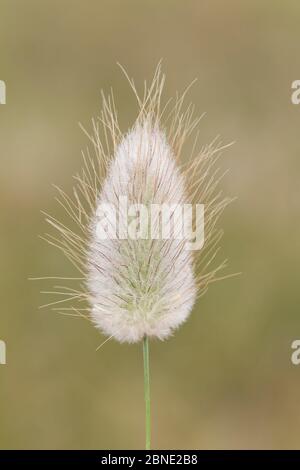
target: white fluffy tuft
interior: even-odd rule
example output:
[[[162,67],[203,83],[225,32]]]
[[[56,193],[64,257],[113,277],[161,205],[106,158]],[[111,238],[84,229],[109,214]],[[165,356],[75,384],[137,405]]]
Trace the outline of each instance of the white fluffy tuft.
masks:
[[[90,251],[88,256],[89,274],[88,286],[91,293],[92,317],[95,323],[104,333],[121,341],[134,342],[140,341],[145,335],[162,339],[167,337],[188,317],[196,298],[196,287],[194,278],[192,254],[185,248],[186,241],[173,239],[126,240],[116,239],[98,240],[96,232],[96,222],[94,218],[91,228],[91,236]],[[183,178],[178,171],[173,154],[164,134],[157,128],[153,127],[149,120],[141,124],[137,124],[122,141],[117,149],[115,158],[111,165],[99,199],[99,204],[112,204],[118,211],[118,196],[127,196],[129,203],[156,204],[187,203]]]

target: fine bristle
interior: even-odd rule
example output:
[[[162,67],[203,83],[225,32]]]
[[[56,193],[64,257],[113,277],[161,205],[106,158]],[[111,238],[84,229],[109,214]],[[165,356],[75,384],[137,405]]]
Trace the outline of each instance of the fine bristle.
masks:
[[[76,267],[81,276],[75,289],[59,286],[53,293],[59,294],[59,299],[51,304],[58,310],[67,315],[87,317],[105,334],[122,342],[138,342],[145,336],[165,339],[188,317],[198,296],[206,292],[209,284],[218,279],[218,273],[226,263],[210,268],[215,258],[222,232],[216,228],[216,222],[230,199],[224,199],[217,187],[223,175],[215,169],[217,160],[222,150],[227,147],[216,141],[196,152],[197,135],[191,156],[182,163],[181,158],[183,145],[199,123],[200,118],[193,118],[193,106],[184,107],[185,94],[162,106],[162,93],[165,79],[159,63],[150,86],[145,85],[143,97],[139,96],[132,80],[126,76],[138,101],[138,116],[130,131],[123,136],[119,126],[113,93],[107,98],[103,97],[103,105],[100,117],[92,122],[93,130],[91,134],[84,130],[93,144],[93,155],[88,151],[83,154],[83,170],[77,175],[72,198],[58,187],[58,201],[64,208],[70,220],[69,227],[48,215],[46,220],[58,233],[58,237],[48,234],[45,238],[49,243],[59,248]],[[168,204],[205,204],[205,239],[203,249],[196,251],[188,251],[186,239],[116,238],[100,239],[97,235],[97,215],[99,206],[106,205],[117,211],[120,197],[126,197],[130,205]]]

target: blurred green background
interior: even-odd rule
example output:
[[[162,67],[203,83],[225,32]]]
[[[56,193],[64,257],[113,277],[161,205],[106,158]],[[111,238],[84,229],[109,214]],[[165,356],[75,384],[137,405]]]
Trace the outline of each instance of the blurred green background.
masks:
[[[144,444],[144,414],[141,345],[120,345],[111,341],[95,353],[103,338],[88,322],[55,314],[49,309],[37,310],[45,299],[39,292],[50,285],[26,281],[29,276],[74,275],[73,267],[56,251],[37,238],[48,229],[39,210],[58,213],[52,182],[70,191],[73,176],[81,167],[81,150],[89,144],[78,126],[78,120],[88,127],[91,118],[99,113],[101,87],[107,92],[113,87],[123,129],[131,126],[136,112],[135,100],[116,62],[121,62],[140,87],[145,78],[150,78],[159,59],[163,57],[163,69],[167,76],[167,97],[199,77],[189,94],[199,113],[208,112],[201,122],[199,144],[209,143],[217,134],[237,143],[225,153],[220,165],[231,170],[222,183],[225,194],[239,197],[224,213],[221,223],[225,230],[222,255],[230,259],[230,272],[243,271],[240,277],[218,283],[200,300],[187,323],[168,342],[151,342],[153,448],[300,448],[300,368],[291,364],[291,342],[300,337],[299,240],[300,107],[291,104],[291,82],[300,78],[300,5],[298,1],[170,0],[134,1],[0,0],[0,78],[7,84],[7,104],[0,107],[0,193],[1,227],[0,231],[1,289],[0,338],[7,346],[7,366],[0,366],[0,448],[100,448],[142,448]]]

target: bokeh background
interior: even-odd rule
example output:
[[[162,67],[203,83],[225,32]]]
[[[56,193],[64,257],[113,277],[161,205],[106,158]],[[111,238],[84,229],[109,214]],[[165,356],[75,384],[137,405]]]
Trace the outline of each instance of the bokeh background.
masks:
[[[221,184],[225,193],[239,198],[225,212],[220,223],[225,229],[222,255],[230,259],[230,272],[243,272],[241,276],[215,284],[199,302],[188,322],[168,342],[151,342],[153,448],[300,448],[300,368],[291,363],[291,342],[300,337],[299,240],[300,107],[291,104],[291,82],[300,78],[300,5],[298,1],[170,0],[92,0],[88,2],[72,0],[0,0],[0,78],[7,84],[7,104],[0,107],[0,225],[1,293],[0,338],[7,344],[7,366],[0,365],[0,448],[101,449],[142,448],[144,444],[144,414],[141,345],[119,345],[112,340],[97,352],[96,347],[105,339],[86,321],[61,316],[38,306],[46,300],[38,292],[50,286],[26,280],[31,276],[56,275],[75,275],[74,270],[60,254],[37,237],[48,229],[39,210],[56,213],[54,183],[69,191],[72,186],[72,175],[81,168],[81,150],[89,144],[78,126],[79,120],[88,128],[91,118],[99,113],[101,88],[108,92],[113,87],[123,129],[131,126],[137,106],[128,85],[116,63],[121,62],[141,88],[145,78],[150,78],[160,57],[167,76],[166,97],[184,89],[196,76],[198,80],[188,94],[199,114],[207,112],[201,122],[199,142],[204,145],[220,133],[225,142],[236,141],[221,160],[221,165],[231,170]]]

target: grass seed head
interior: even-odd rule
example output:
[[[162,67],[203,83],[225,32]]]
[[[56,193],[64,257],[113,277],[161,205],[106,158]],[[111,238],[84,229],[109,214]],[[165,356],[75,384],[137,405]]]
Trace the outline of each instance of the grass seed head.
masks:
[[[218,279],[218,271],[224,267],[225,262],[213,269],[211,265],[217,251],[217,245],[223,233],[216,228],[216,222],[230,199],[224,199],[217,187],[222,176],[214,168],[223,146],[216,141],[196,151],[197,137],[190,158],[181,159],[183,145],[199,123],[199,119],[193,117],[194,111],[193,106],[184,107],[185,93],[162,107],[162,93],[165,79],[158,65],[151,85],[145,84],[143,97],[139,96],[132,80],[127,77],[138,102],[138,116],[132,128],[124,135],[120,130],[113,95],[103,99],[103,108],[99,118],[92,121],[93,133],[88,134],[93,146],[93,154],[88,151],[83,155],[84,165],[81,173],[75,177],[76,183],[71,197],[58,188],[60,204],[64,207],[70,223],[66,225],[47,215],[47,221],[58,233],[58,237],[47,235],[47,241],[61,250],[81,273],[77,288],[57,286],[58,293],[65,296],[52,304],[54,308],[68,315],[88,317],[103,333],[121,342],[138,342],[145,336],[165,339],[188,317],[198,296],[206,291],[210,283]],[[200,251],[187,250],[187,239],[173,238],[124,238],[119,237],[100,239],[97,232],[98,209],[104,205],[109,206],[121,219],[126,216],[120,211],[119,199],[124,196],[130,205],[196,204],[201,202],[205,208],[205,244]],[[173,226],[176,233],[176,218],[171,214]]]

